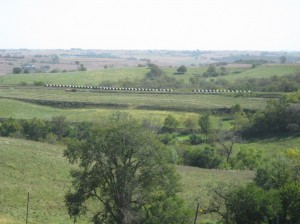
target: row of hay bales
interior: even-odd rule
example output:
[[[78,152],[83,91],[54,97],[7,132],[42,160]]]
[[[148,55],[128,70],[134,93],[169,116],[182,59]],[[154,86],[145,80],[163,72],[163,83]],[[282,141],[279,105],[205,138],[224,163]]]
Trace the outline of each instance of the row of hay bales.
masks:
[[[45,87],[51,87],[66,88],[83,89],[90,89],[107,90],[113,90],[130,91],[140,91],[157,92],[173,92],[173,89],[161,89],[143,88],[129,88],[121,87],[123,88],[115,87],[110,87],[92,86],[84,86],[72,85],[54,84],[45,84]]]
[[[212,89],[214,90],[200,89],[194,89],[193,92],[198,93],[251,93],[251,91],[249,90],[216,90]]]

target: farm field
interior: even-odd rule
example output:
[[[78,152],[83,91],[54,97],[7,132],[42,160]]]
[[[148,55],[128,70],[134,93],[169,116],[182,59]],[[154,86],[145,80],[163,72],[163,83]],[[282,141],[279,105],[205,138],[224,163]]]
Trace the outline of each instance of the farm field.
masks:
[[[183,127],[183,122],[187,117],[193,120],[197,123],[199,117],[199,113],[189,112],[164,111],[152,110],[123,109],[95,108],[86,108],[70,109],[56,108],[48,106],[37,105],[16,100],[6,99],[0,99],[0,105],[2,109],[0,111],[0,117],[3,118],[28,119],[37,118],[45,120],[49,120],[53,117],[58,116],[64,116],[68,121],[75,122],[80,122],[84,121],[91,122],[96,122],[108,117],[111,114],[117,110],[121,111],[125,111],[129,112],[132,116],[141,121],[147,119],[153,122],[159,126],[163,126],[163,122],[165,118],[169,115],[173,116],[180,122],[179,127]],[[213,126],[216,127],[223,118],[217,115],[212,117]],[[223,127],[230,127],[230,121],[223,121]]]
[[[2,76],[1,79],[2,84],[19,84],[25,82],[28,84],[33,84],[34,81],[42,81],[46,83],[60,84],[79,85],[99,85],[101,82],[106,81],[115,82],[119,80],[123,80],[127,79],[132,80],[143,78],[148,70],[145,68],[124,68],[118,69],[110,68],[108,69],[103,69],[95,71],[74,72],[56,73],[43,73],[21,74],[13,74]]]
[[[249,78],[269,78],[273,76],[282,76],[291,74],[300,73],[300,66],[299,64],[275,65],[277,64],[273,65],[269,64],[268,65],[264,65],[257,67],[253,69],[249,69],[240,73],[236,74],[231,74],[226,76],[218,77],[224,79],[225,79],[229,81],[234,81],[238,79]]]
[[[103,82],[108,82],[114,83],[127,80],[132,81],[144,78],[149,69],[145,67],[130,67],[126,68],[112,68],[89,71],[62,72],[54,73],[42,73],[20,74],[12,74],[1,76],[1,84],[13,84],[15,85],[25,83],[30,85],[36,82],[41,81],[45,83],[57,84],[80,85],[92,85],[96,86],[101,84]],[[229,81],[233,81],[242,78],[268,78],[275,75],[277,76],[281,76],[298,73],[300,72],[300,64],[288,64],[284,65],[276,64],[269,64],[267,65],[263,65],[252,69],[248,67],[233,67],[229,65],[227,69],[229,73],[228,75],[219,77],[213,77],[213,79],[225,79]],[[200,75],[201,77],[208,67],[204,66],[205,67],[188,67],[186,74],[175,74],[177,67],[167,68],[162,68],[165,74],[176,79],[181,80],[188,84],[191,77],[195,75]],[[237,71],[241,73],[236,74]],[[207,78],[209,81],[211,78]]]
[[[142,94],[123,92],[114,93],[110,92],[81,91],[73,92],[67,92],[62,89],[38,88],[15,88],[0,88],[0,97],[4,97],[14,99],[20,99],[53,101],[62,102],[81,102],[83,105],[89,103],[92,105],[97,106],[120,108],[164,110],[186,111],[195,112],[208,109],[229,108],[236,104],[240,104],[245,109],[252,109],[254,110],[265,107],[268,98],[260,98],[249,95],[238,97],[237,95],[227,94],[222,95],[196,94],[191,93],[187,94],[151,94],[153,93]]]
[[[68,216],[66,208],[64,204],[64,194],[68,191],[70,184],[69,171],[71,167],[67,164],[67,160],[62,157],[63,146],[55,145],[50,145],[38,142],[29,141],[18,139],[0,137],[0,176],[1,180],[0,191],[0,223],[24,223],[25,221],[27,192],[30,192],[29,223],[72,223]],[[251,180],[254,172],[243,171],[208,170],[181,166],[177,166],[181,179],[181,183],[183,191],[181,195],[191,208],[195,206],[197,201],[201,202],[203,206],[208,203],[209,198],[207,193],[211,184],[216,183],[216,179],[229,183],[242,184]],[[78,223],[85,223],[88,221],[84,218],[80,218]]]

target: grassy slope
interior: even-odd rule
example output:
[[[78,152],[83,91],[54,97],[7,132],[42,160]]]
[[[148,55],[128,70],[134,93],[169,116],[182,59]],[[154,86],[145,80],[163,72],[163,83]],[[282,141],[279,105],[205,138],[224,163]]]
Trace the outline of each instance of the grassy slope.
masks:
[[[40,143],[8,138],[0,138],[0,177],[1,181],[0,190],[0,220],[3,219],[11,220],[11,223],[24,223],[25,221],[27,192],[30,192],[30,208],[29,223],[70,223],[63,201],[64,195],[68,188],[70,179],[68,173],[69,168],[66,161],[62,156],[62,147],[49,145]]]
[[[14,88],[6,89],[8,88],[0,88],[0,97],[6,97],[31,99],[40,100],[68,101],[71,102],[87,102],[101,104],[104,106],[110,105],[121,106],[126,106],[134,109],[141,108],[155,109],[160,108],[166,110],[170,109],[173,110],[197,111],[203,109],[229,108],[238,103],[245,109],[258,109],[264,107],[267,99],[248,96],[246,97],[231,97],[234,95],[226,94],[221,95],[185,94],[152,94],[118,93],[110,93],[106,92],[102,93],[89,91],[67,92],[62,89],[53,89],[44,87],[46,88],[31,89],[23,88],[16,89]]]
[[[66,117],[68,121],[99,121],[104,118],[106,118],[111,114],[116,111],[116,109],[94,108],[72,109],[62,109],[45,106],[37,105],[30,103],[21,102],[16,100],[4,99],[0,99],[0,108],[1,106],[0,115],[1,118],[8,118],[10,117],[18,119],[31,119],[35,117],[40,119],[49,120],[53,117],[62,115]],[[183,121],[187,118],[191,118],[197,125],[199,113],[180,112],[166,111],[144,110],[137,110],[129,109],[124,111],[128,111],[131,115],[140,120],[144,119],[148,119],[160,126],[162,126],[164,120],[167,115],[172,115],[180,122],[180,126],[183,127]],[[221,117],[217,116],[211,116],[215,127],[217,126]],[[229,121],[223,123],[223,126],[230,126]]]
[[[103,81],[110,81],[114,82],[127,79],[129,80],[142,79],[149,70],[145,67],[139,68],[132,67],[134,68],[116,68],[104,69],[95,71],[77,72],[55,73],[47,73],[25,74],[13,74],[2,76],[1,80],[2,84],[19,84],[24,81],[28,84],[33,84],[34,81],[42,81],[46,83],[78,85],[99,85]],[[300,73],[300,65],[296,64],[284,65],[271,65],[264,65],[253,69],[237,68],[228,68],[229,72],[240,71],[242,73],[234,74],[229,74],[229,75],[220,77],[220,78],[230,80],[232,81],[241,78],[249,77],[256,78],[266,78],[275,75],[280,76],[289,74]],[[177,68],[165,68],[164,70],[165,74],[178,79],[183,79],[187,83],[189,82],[189,78],[195,75],[202,75],[207,69],[207,67],[189,67],[187,72],[183,75],[174,75]]]
[[[114,81],[123,80],[127,78],[131,80],[143,78],[148,70],[145,68],[129,68],[115,69],[109,68],[111,69],[106,69],[95,71],[77,72],[55,73],[47,73],[25,74],[13,74],[2,76],[2,84],[18,84],[22,82],[26,82],[28,84],[33,84],[34,81],[42,81],[46,83],[60,84],[81,85],[97,85],[104,81],[108,80],[114,82]]]
[[[0,223],[24,223],[25,221],[27,192],[30,192],[30,200],[29,223],[71,223],[68,216],[63,200],[65,194],[69,188],[70,184],[69,171],[70,167],[62,156],[63,146],[51,145],[18,139],[4,138],[0,138],[0,177],[1,181],[0,190]],[[220,171],[222,170],[209,170],[180,166],[178,166],[178,170],[182,178],[181,182],[184,191],[180,195],[193,207],[197,200],[207,203],[208,199],[208,184],[214,183],[218,180],[240,184],[250,180],[253,176],[253,172]],[[78,223],[87,223],[87,220],[82,220]]]
[[[298,64],[294,64],[292,65],[265,65],[252,69],[247,70],[243,72],[237,74],[233,74],[226,76],[221,77],[219,78],[226,79],[232,81],[243,78],[269,78],[275,75],[278,76],[282,76],[291,74],[300,73],[300,65]]]

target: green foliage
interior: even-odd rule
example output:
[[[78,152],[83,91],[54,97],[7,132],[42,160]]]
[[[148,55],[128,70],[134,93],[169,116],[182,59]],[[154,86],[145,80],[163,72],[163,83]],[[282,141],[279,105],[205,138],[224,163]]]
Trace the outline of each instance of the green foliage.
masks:
[[[187,117],[184,121],[183,123],[185,128],[189,130],[190,131],[191,131],[196,128],[197,124],[195,120],[190,117]]]
[[[12,71],[13,74],[18,74],[22,73],[22,69],[19,67],[14,67]]]
[[[246,169],[253,170],[257,168],[258,168],[261,163],[262,156],[262,152],[253,148],[249,148],[245,147],[247,148],[242,148],[230,161],[231,166],[236,169]]]
[[[175,135],[173,134],[167,133],[163,133],[159,135],[159,140],[166,145],[173,143],[175,140]]]
[[[84,64],[80,64],[78,68],[78,71],[86,71],[87,69],[87,68]]]
[[[183,74],[187,72],[187,67],[183,65],[181,65],[181,66],[177,68],[177,72],[181,74]]]
[[[10,136],[14,134],[19,133],[22,131],[22,128],[19,121],[13,118],[10,118],[4,121],[0,124],[0,135],[3,136]]]
[[[211,204],[211,211],[220,214],[224,223],[234,223],[238,224],[247,223],[275,223],[273,222],[288,224],[299,223],[300,199],[300,187],[299,170],[294,168],[299,166],[299,158],[290,159],[289,157],[284,156],[265,161],[262,165],[262,167],[257,170],[254,182],[243,187],[227,188],[225,191],[215,190],[215,200]],[[293,159],[297,159],[297,164],[294,163]],[[287,155],[292,155],[289,151]],[[220,202],[222,206],[218,205]]]
[[[199,125],[201,129],[202,133],[206,134],[205,135],[206,141],[208,141],[208,135],[212,127],[212,124],[210,119],[210,115],[208,113],[203,116],[200,116],[199,119]]]
[[[66,117],[62,116],[56,116],[51,118],[51,122],[50,123],[52,132],[57,135],[59,140],[63,139],[62,138],[67,132],[68,127],[67,126]]]
[[[244,187],[240,187],[233,190],[228,193],[227,197],[226,208],[228,213],[229,219],[226,223],[230,223],[231,220],[233,223],[240,224],[267,223],[273,220],[276,216],[280,210],[280,202],[276,196],[276,193],[272,191],[266,192],[262,189],[252,184],[249,184]]]
[[[300,110],[299,106],[295,105],[290,105],[286,102],[286,98],[282,98],[279,100],[270,100],[264,110],[258,111],[254,116],[252,124],[244,132],[244,134],[253,136],[262,135],[273,133],[281,133],[294,131],[298,131],[300,123],[299,114],[300,116]]]
[[[203,141],[201,137],[201,135],[195,133],[191,133],[189,137],[189,140],[190,144],[195,145],[202,143]]]
[[[88,208],[87,202],[92,199],[96,199],[99,205],[93,214],[92,221],[96,223],[161,223],[168,217],[172,217],[172,223],[184,223],[186,220],[186,213],[181,210],[182,205],[180,200],[175,196],[178,190],[177,177],[173,169],[167,162],[166,152],[158,142],[151,132],[149,132],[143,128],[127,114],[121,113],[114,113],[110,119],[99,127],[92,129],[92,135],[81,141],[75,140],[69,144],[67,149],[64,154],[69,160],[72,163],[78,162],[79,168],[70,173],[73,179],[73,190],[66,195],[66,203],[70,216],[76,219],[80,215],[85,214]]]
[[[49,132],[49,124],[46,122],[37,118],[34,118],[30,120],[24,120],[22,123],[23,130],[24,136],[25,136],[29,139],[37,141],[40,141],[44,139]]]
[[[290,160],[284,156],[281,156],[281,157],[270,159],[261,163],[261,167],[257,168],[256,175],[254,179],[256,185],[266,190],[274,189],[278,189],[285,186],[288,183],[293,182],[298,179],[297,175],[295,178],[295,171],[294,171]]]
[[[186,165],[212,169],[213,168],[218,168],[222,161],[215,148],[206,146],[205,148],[194,148],[188,149],[184,151],[183,156],[184,164]]]
[[[300,211],[300,184],[298,183],[288,183],[283,187],[279,189],[279,198],[281,202],[280,220],[282,223],[293,224],[300,223],[300,215],[299,217]]]
[[[146,78],[151,79],[159,77],[163,75],[163,70],[159,68],[160,67],[155,64],[151,63],[147,65],[149,66],[147,67],[151,70],[146,74]]]
[[[298,92],[285,93],[283,96],[284,101],[288,103],[295,103],[299,102],[300,98],[300,91],[296,91]]]
[[[36,86],[43,86],[46,84],[42,81],[35,81],[32,83]]]
[[[285,64],[287,60],[287,57],[283,55],[279,58],[281,64]]]
[[[175,131],[179,124],[179,123],[174,116],[170,115],[168,115],[165,119],[163,124],[162,131],[165,132],[173,132]]]

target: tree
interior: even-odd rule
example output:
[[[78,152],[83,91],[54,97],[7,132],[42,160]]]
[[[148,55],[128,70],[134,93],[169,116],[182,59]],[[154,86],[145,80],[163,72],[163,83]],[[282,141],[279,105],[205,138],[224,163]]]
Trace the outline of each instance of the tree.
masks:
[[[204,74],[204,77],[215,77],[219,75],[219,73],[218,73],[216,65],[212,64],[211,66],[210,64],[207,70]]]
[[[23,125],[23,131],[25,136],[30,139],[33,140],[39,141],[45,138],[49,131],[49,129],[47,123],[37,118],[33,118],[33,119],[24,121],[22,127]]]
[[[87,69],[86,65],[85,67],[84,64],[80,64],[78,67],[78,71],[86,71]]]
[[[14,73],[12,74],[20,74],[22,71],[23,70],[19,67],[14,67],[12,72]]]
[[[159,77],[163,75],[163,72],[156,64],[150,63],[149,62],[148,67],[150,70],[151,71],[146,74],[146,77],[151,79]]]
[[[274,189],[278,189],[284,186],[288,183],[293,181],[294,177],[293,176],[293,170],[291,166],[291,161],[285,157],[281,157],[279,158],[274,158],[270,160],[266,161],[263,162],[261,167],[258,168],[254,179],[256,185],[266,190]]]
[[[187,72],[187,67],[183,65],[181,65],[177,70],[178,73],[183,74]]]
[[[176,119],[176,118],[171,115],[169,115],[165,118],[163,128],[162,126],[162,131],[167,132],[172,132],[178,127],[179,123]]]
[[[62,116],[54,116],[56,117],[52,117],[51,122],[51,128],[53,133],[57,135],[59,140],[61,140],[64,135],[65,135],[67,131],[67,127],[68,125],[66,121],[66,117]]]
[[[262,189],[258,187],[253,184],[248,184],[248,185],[240,187],[231,191],[228,196],[229,199],[226,204],[228,212],[230,213],[233,221],[237,224],[242,224],[265,223],[269,223],[274,220],[280,209],[280,202],[275,192],[271,191],[270,192],[266,192]]]
[[[207,142],[208,140],[208,135],[210,131],[212,126],[210,118],[210,115],[209,114],[205,114],[205,115],[200,117],[199,120],[199,125],[201,129],[201,131],[205,134],[205,138]]]
[[[229,160],[231,155],[233,151],[233,147],[236,141],[237,137],[234,133],[233,131],[229,131],[219,130],[217,133],[216,141],[221,147],[221,153],[225,155],[227,164],[229,163]]]
[[[74,163],[78,162],[78,168],[72,171],[71,175],[73,179],[73,190],[67,193],[65,200],[70,215],[76,221],[77,217],[86,213],[89,201],[93,200],[96,204],[93,208],[93,212],[92,223],[115,223],[120,224],[151,223],[186,223],[188,219],[185,212],[181,209],[183,205],[181,200],[175,195],[178,190],[177,177],[173,167],[167,161],[167,154],[155,137],[152,133],[145,129],[136,121],[126,113],[115,113],[105,122],[99,127],[94,127],[91,134],[84,140],[75,140],[69,144],[63,155],[68,158],[70,163]]]
[[[193,148],[185,150],[183,154],[184,161],[185,165],[194,166],[198,167],[211,169],[213,168],[217,168],[221,164],[222,160],[215,150],[215,148],[206,146],[204,149],[200,148]]]
[[[19,133],[21,132],[22,128],[19,121],[13,118],[10,118],[2,122],[2,124],[0,124],[0,135],[3,136],[8,136]]]
[[[185,128],[189,130],[190,132],[196,127],[196,123],[195,122],[192,118],[189,117],[185,119],[183,123],[184,123]]]
[[[285,64],[287,60],[287,57],[283,55],[279,58],[281,64]]]

